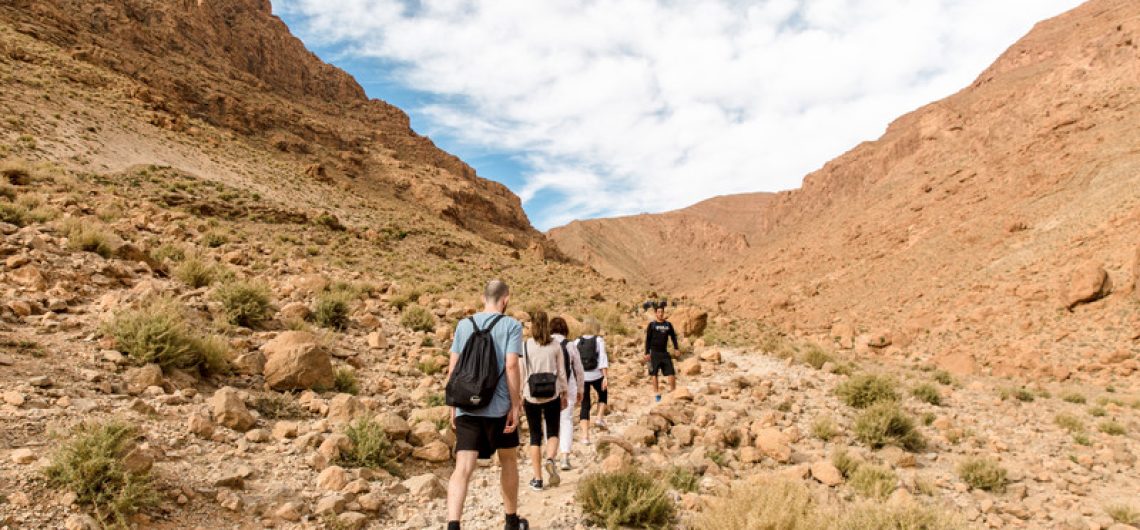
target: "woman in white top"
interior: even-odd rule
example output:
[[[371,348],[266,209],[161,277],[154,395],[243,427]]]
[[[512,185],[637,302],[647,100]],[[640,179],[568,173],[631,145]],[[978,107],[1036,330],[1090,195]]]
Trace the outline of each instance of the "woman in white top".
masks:
[[[569,327],[566,321],[560,317],[556,317],[550,320],[551,335],[553,340],[562,346],[563,366],[568,377],[568,402],[570,406],[565,407],[560,414],[559,441],[559,450],[561,458],[561,470],[571,470],[570,455],[573,439],[573,427],[576,407],[580,404],[584,391],[584,373],[579,354],[574,342],[568,341]]]
[[[530,485],[536,492],[544,489],[543,466],[547,474],[548,486],[557,486],[560,482],[555,463],[555,459],[559,445],[560,412],[568,407],[567,382],[561,345],[554,341],[550,333],[550,323],[546,312],[537,311],[531,314],[531,337],[524,344],[524,355],[520,362],[522,401],[530,433],[530,456],[534,472]],[[547,441],[545,455],[542,449],[544,435]],[[545,456],[545,466],[541,465]]]
[[[604,419],[606,412],[608,400],[608,359],[603,337],[599,336],[600,324],[596,319],[589,318],[584,321],[585,333],[574,342],[575,349],[578,353],[584,369],[585,388],[581,400],[580,425],[583,435],[583,443],[591,444],[590,429],[591,388],[598,394],[598,407],[596,424],[602,427],[606,426]]]

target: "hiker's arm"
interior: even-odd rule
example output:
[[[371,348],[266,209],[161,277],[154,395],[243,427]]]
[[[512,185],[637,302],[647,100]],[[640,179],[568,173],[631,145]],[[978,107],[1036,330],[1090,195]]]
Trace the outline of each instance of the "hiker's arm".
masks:
[[[653,333],[653,329],[652,324],[647,326],[646,330],[645,349],[645,353],[647,357],[650,353],[650,342],[652,338]]]
[[[676,332],[672,325],[669,325],[669,336],[671,339],[675,350],[679,351],[678,341]]]
[[[450,354],[448,369],[444,380],[449,380],[450,376],[453,372],[459,358],[458,354],[452,351]],[[455,423],[456,413],[456,408],[452,405],[450,408],[450,418],[452,430],[454,431],[456,427]]]
[[[521,382],[519,357],[517,353],[508,353],[506,356],[506,363],[505,370],[508,382],[508,386],[510,398],[510,410],[507,416],[508,418],[505,433],[513,432],[517,427],[519,410],[522,407]]]
[[[584,369],[580,355],[580,353],[575,346],[574,354],[571,356],[572,362],[572,368],[574,372],[574,376],[577,387],[577,392],[578,400],[581,400],[585,390]]]

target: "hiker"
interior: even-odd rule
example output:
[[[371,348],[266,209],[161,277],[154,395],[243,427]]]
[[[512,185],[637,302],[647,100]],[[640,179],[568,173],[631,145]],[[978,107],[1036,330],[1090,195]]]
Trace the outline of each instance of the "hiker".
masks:
[[[672,340],[674,350],[679,354],[679,348],[676,333],[671,323],[665,319],[665,310],[664,305],[655,305],[655,320],[647,325],[646,338],[645,360],[648,364],[649,375],[653,377],[653,384],[656,402],[661,402],[658,373],[667,377],[671,392],[675,390],[676,384],[674,367],[672,358],[668,352],[668,341]]]
[[[447,510],[448,530],[459,530],[468,486],[479,459],[487,459],[497,453],[501,471],[501,494],[506,517],[505,530],[529,530],[528,521],[518,516],[518,492],[519,480],[518,463],[520,394],[521,379],[519,360],[522,349],[523,326],[516,320],[504,314],[509,304],[510,294],[508,285],[500,280],[491,280],[485,287],[482,297],[484,310],[457,323],[451,350],[446,398],[451,408],[451,424],[456,436],[455,451],[456,466],[448,485]],[[478,395],[472,395],[471,386],[480,391]],[[479,360],[487,361],[473,370]]]
[[[580,421],[580,427],[583,433],[583,443],[589,445],[591,441],[590,433],[591,417],[591,389],[598,395],[598,407],[596,425],[602,427],[606,426],[604,418],[608,404],[608,360],[604,338],[599,335],[601,325],[596,319],[590,318],[584,321],[585,333],[574,342],[583,366],[585,385],[584,394],[581,400]]]
[[[581,402],[583,398],[585,381],[583,367],[579,352],[575,343],[568,340],[569,328],[567,321],[560,317],[551,318],[550,327],[552,339],[560,345],[562,350],[562,365],[567,376],[568,398],[568,406],[564,407],[560,414],[559,439],[560,466],[562,470],[571,470],[570,457],[573,440],[574,415],[576,408]]]
[[[552,339],[550,322],[546,313],[540,310],[531,314],[530,338],[524,342],[521,366],[523,406],[529,428],[530,444],[530,457],[534,473],[530,486],[533,490],[540,491],[544,489],[543,468],[548,476],[548,486],[555,487],[561,482],[555,464],[555,459],[559,446],[559,427],[561,411],[568,406],[566,370],[562,368],[563,358],[561,345]],[[542,450],[544,434],[547,441],[546,451]]]

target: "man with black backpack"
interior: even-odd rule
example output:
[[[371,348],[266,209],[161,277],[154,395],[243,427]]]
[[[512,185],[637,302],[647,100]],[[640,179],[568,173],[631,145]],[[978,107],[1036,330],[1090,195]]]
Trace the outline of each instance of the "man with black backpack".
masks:
[[[455,453],[456,467],[449,481],[447,505],[448,530],[459,530],[469,482],[477,466],[477,459],[488,459],[497,452],[501,469],[501,490],[506,519],[505,530],[525,530],[529,528],[528,522],[518,516],[518,490],[519,482],[518,459],[519,436],[518,431],[521,389],[519,359],[522,352],[523,325],[505,314],[511,296],[507,284],[499,280],[492,280],[486,286],[483,294],[484,310],[457,324],[451,350],[448,381],[445,394],[447,403],[451,408],[451,421],[456,437]]]

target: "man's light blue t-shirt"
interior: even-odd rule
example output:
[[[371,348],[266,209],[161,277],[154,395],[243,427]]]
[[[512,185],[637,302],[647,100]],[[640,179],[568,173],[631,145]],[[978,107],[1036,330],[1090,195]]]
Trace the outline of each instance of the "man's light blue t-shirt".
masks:
[[[509,353],[517,355],[522,353],[522,342],[523,326],[515,319],[505,315],[495,326],[491,333],[492,338],[495,343],[499,369],[503,374],[490,404],[479,410],[467,412],[460,408],[456,408],[457,415],[467,415],[483,417],[504,417],[510,410],[510,400],[508,379],[504,371],[506,364],[506,355]],[[474,332],[470,320],[465,318],[457,324],[450,352],[461,356],[463,347]],[[480,329],[484,329],[498,313],[479,312],[472,317]]]

